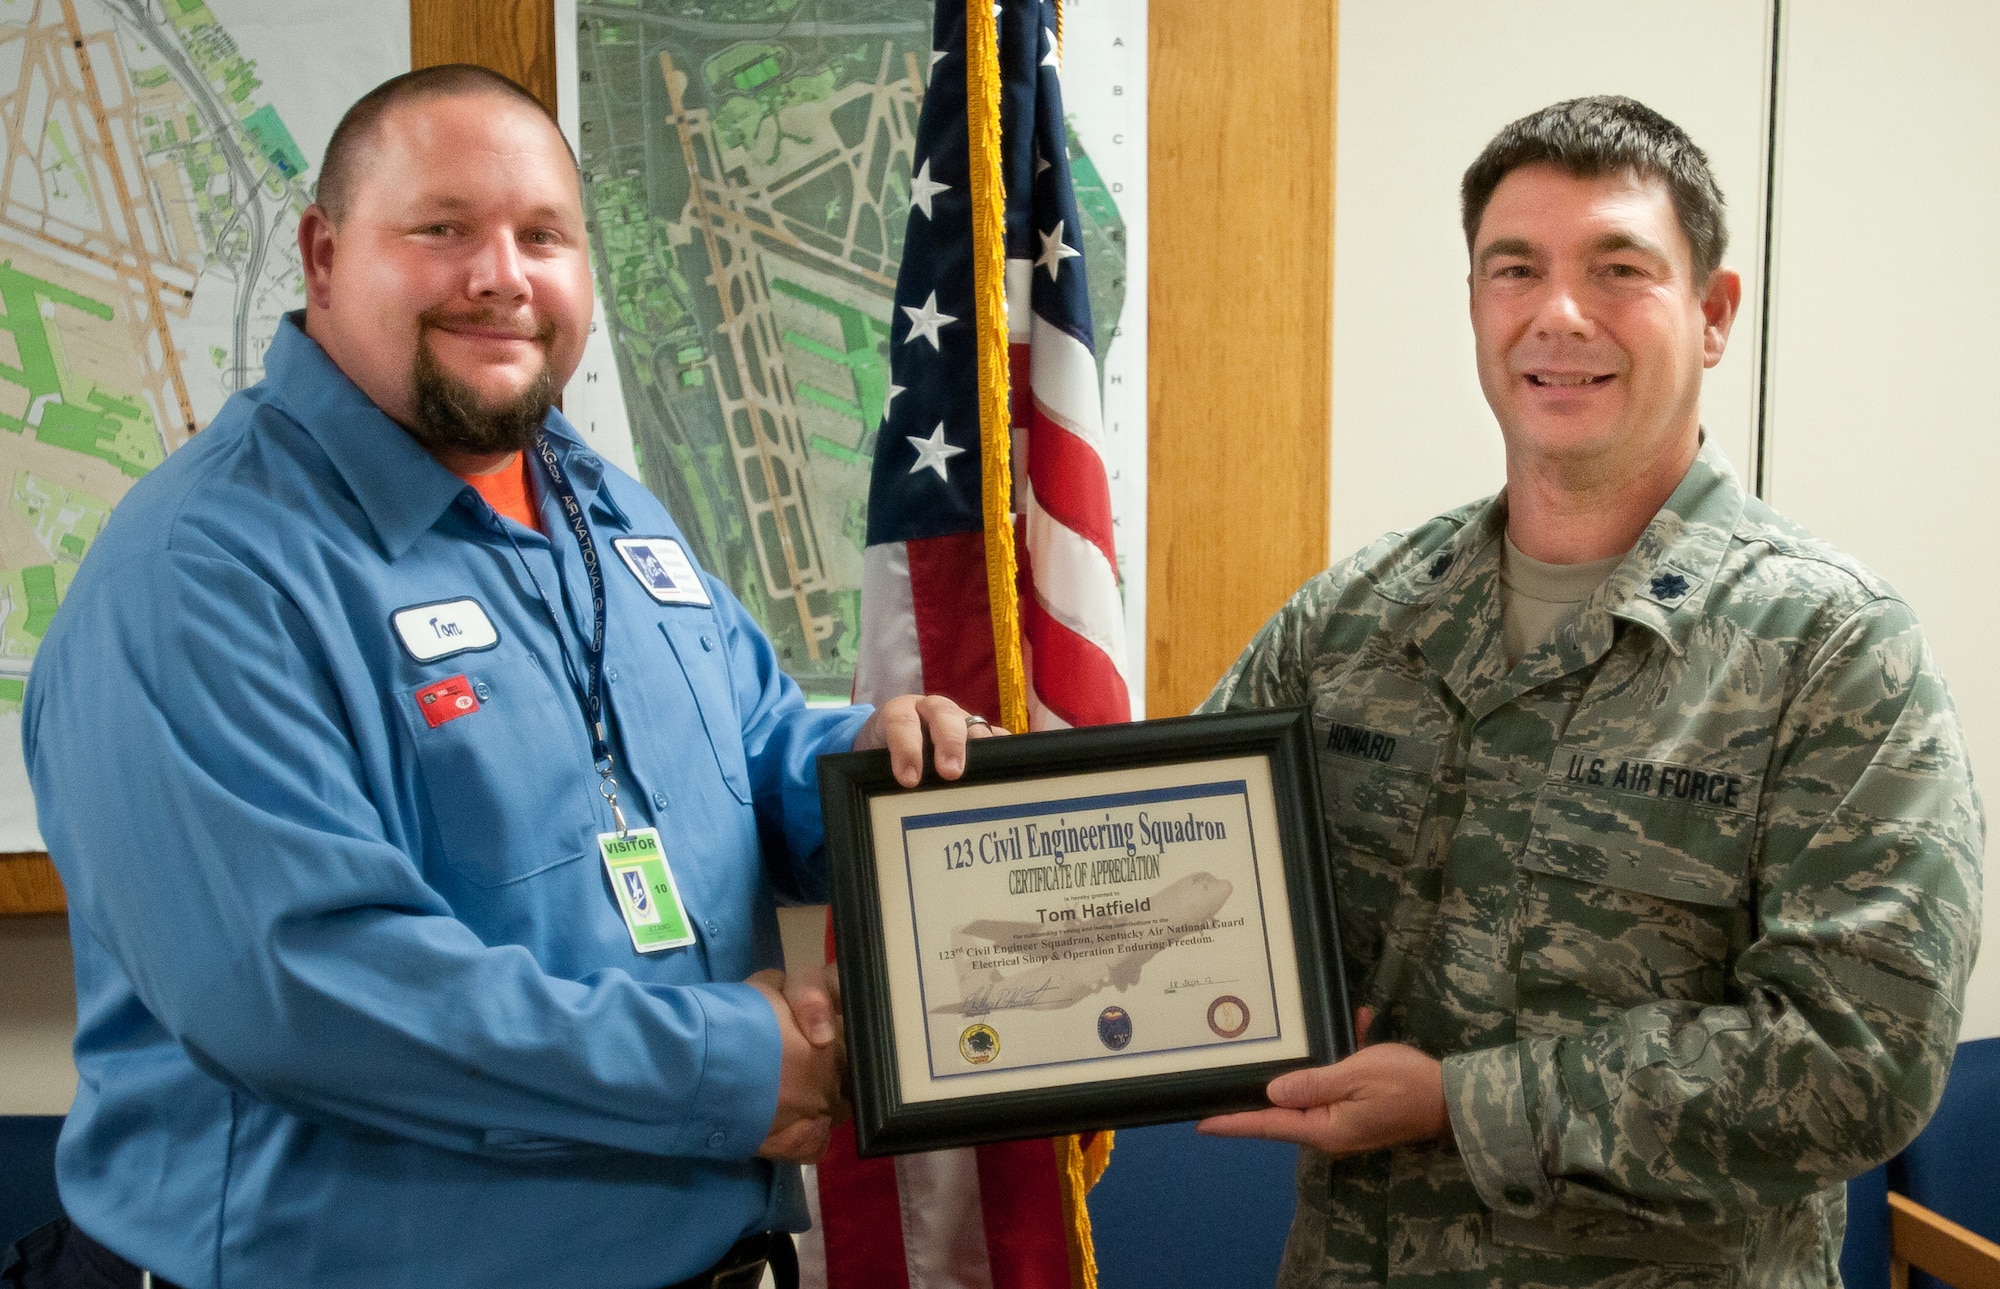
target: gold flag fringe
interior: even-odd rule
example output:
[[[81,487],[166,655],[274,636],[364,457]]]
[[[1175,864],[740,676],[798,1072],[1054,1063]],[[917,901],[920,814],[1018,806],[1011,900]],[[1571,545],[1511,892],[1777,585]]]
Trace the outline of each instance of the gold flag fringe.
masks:
[[[1112,1132],[1099,1132],[1087,1148],[1076,1134],[1053,1140],[1060,1182],[1062,1208],[1069,1236],[1068,1247],[1072,1289],[1098,1289],[1093,1232],[1085,1197],[1107,1168],[1112,1145]]]
[[[976,338],[983,482],[984,549],[1000,705],[1000,724],[1016,733],[1027,729],[1026,688],[1020,640],[1016,558],[1013,540],[1008,331],[1005,288],[1004,193],[1000,154],[1000,76],[996,19],[990,0],[967,0],[967,108],[973,214]]]
[[[976,345],[978,364],[985,556],[1002,726],[1019,733],[1028,727],[1025,672],[1021,649],[1012,499],[1009,337],[1005,294],[1004,191],[1000,160],[1000,79],[997,24],[991,0],[967,0],[967,106],[973,217]],[[1100,1132],[1086,1149],[1075,1135],[1054,1140],[1073,1289],[1096,1289],[1097,1277],[1091,1221],[1085,1197],[1107,1166],[1113,1135]]]

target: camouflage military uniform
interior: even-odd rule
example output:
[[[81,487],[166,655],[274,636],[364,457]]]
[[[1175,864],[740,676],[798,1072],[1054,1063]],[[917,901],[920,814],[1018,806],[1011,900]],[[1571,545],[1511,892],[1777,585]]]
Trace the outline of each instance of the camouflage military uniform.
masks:
[[[1705,446],[1681,485],[1580,615],[1509,674],[1503,654],[1498,563],[1505,499],[1484,502],[1383,540],[1313,580],[1262,630],[1207,702],[1207,709],[1311,705],[1315,722],[1351,993],[1378,1012],[1375,1033],[1439,1055],[1457,1146],[1411,1146],[1341,1161],[1302,1151],[1298,1203],[1281,1285],[1833,1285],[1845,1218],[1843,1182],[1899,1150],[1934,1109],[1954,1050],[1965,982],[1976,952],[1983,826],[1954,709],[1909,608],[1875,576],[1747,496],[1721,455]]]

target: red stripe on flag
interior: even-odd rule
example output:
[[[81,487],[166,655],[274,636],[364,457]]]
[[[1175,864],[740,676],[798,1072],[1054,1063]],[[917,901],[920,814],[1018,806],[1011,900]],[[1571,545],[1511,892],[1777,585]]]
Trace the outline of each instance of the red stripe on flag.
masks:
[[[979,1146],[977,1151],[982,1213],[994,1289],[1071,1289],[1068,1245],[1053,1141],[1038,1139]]]
[[[986,576],[983,533],[977,531],[908,541],[906,545],[912,596],[925,684],[930,693],[948,696],[968,711],[983,714],[999,713],[998,683]]]
[[[909,1282],[894,1158],[860,1159],[856,1154],[852,1122],[834,1128],[832,1149],[817,1168],[820,1220],[829,1284],[835,1286],[866,1286],[870,1289],[907,1289]]]
[[[1029,434],[1028,475],[1041,508],[1063,525],[1097,546],[1115,570],[1116,566],[1107,474],[1101,457],[1093,447],[1047,416],[1039,405],[1034,406]]]
[[[1072,726],[1119,723],[1130,720],[1130,699],[1124,679],[1100,646],[1077,634],[1055,618],[1031,595],[1023,596],[1023,626],[1033,651],[1035,680],[1039,697],[1050,710]]]
[[[1020,340],[1009,344],[1010,414],[1010,427],[1017,429],[1026,427],[1032,406],[1031,375],[1033,349],[1031,344]]]

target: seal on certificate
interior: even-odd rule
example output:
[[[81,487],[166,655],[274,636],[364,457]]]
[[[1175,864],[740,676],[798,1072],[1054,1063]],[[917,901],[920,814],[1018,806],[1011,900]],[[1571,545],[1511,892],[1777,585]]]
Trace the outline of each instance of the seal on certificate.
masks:
[[[969,1027],[962,1032],[958,1043],[960,1054],[969,1064],[982,1065],[993,1061],[999,1054],[1000,1046],[998,1032],[989,1025],[980,1022]]]
[[[1100,1014],[1097,1020],[1097,1034],[1103,1045],[1113,1051],[1120,1051],[1129,1045],[1133,1034],[1133,1025],[1130,1015],[1122,1007],[1108,1006]]]
[[[1224,994],[1214,999],[1207,1009],[1207,1022],[1212,1031],[1223,1039],[1233,1039],[1242,1035],[1248,1028],[1250,1021],[1250,1009],[1239,997]]]

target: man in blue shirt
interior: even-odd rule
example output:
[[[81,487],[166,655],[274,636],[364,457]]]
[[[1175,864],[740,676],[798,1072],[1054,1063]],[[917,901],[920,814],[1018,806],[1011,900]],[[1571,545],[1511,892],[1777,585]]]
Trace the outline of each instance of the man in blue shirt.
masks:
[[[93,548],[39,652],[23,723],[41,825],[70,897],[79,1004],[78,1093],[57,1154],[61,1195],[75,1226],[60,1256],[72,1283],[206,1286],[558,1284],[626,1289],[713,1282],[716,1268],[761,1257],[761,1234],[805,1225],[796,1161],[817,1157],[839,1106],[842,1049],[829,996],[809,981],[784,992],[772,892],[818,897],[823,879],[815,755],[887,745],[904,783],[919,777],[927,732],[939,773],[955,778],[974,719],[941,698],[809,711],[752,620],[719,582],[694,568],[675,522],[640,485],[592,455],[550,402],[579,361],[593,303],[577,170],[555,124],[524,90],[479,69],[445,67],[397,78],[356,104],[330,146],[318,203],[301,220],[309,306],[279,327],[261,384],[232,398],[212,425],[133,489]],[[655,829],[664,868],[620,867],[619,855]]]

